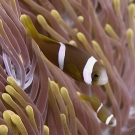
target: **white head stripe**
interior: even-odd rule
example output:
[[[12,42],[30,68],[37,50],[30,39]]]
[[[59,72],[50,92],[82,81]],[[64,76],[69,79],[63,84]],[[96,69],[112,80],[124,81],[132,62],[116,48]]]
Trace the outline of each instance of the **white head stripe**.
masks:
[[[105,124],[108,125],[110,121],[113,117],[113,114],[111,114],[106,120]]]
[[[103,105],[102,102],[96,112],[97,114],[99,112]]]
[[[97,60],[92,56],[87,60],[87,61],[83,70],[83,77],[86,84],[92,84],[92,80],[91,76],[93,68],[94,65]]]
[[[65,56],[66,47],[63,43],[59,42],[60,44],[60,46],[58,54],[58,63],[61,70],[63,70],[64,66],[64,62]]]

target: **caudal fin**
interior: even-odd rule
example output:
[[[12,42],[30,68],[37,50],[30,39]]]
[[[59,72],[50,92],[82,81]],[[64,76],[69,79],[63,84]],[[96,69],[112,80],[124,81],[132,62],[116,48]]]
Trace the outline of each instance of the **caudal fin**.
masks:
[[[38,44],[40,40],[41,42],[41,40],[45,42],[58,43],[58,42],[47,37],[39,33],[38,32],[35,27],[30,18],[30,17],[24,14],[22,16],[21,14],[20,21],[22,22],[30,36],[31,36]]]
[[[39,37],[39,34],[32,22],[29,16],[25,15],[24,13],[22,16],[21,14],[20,21],[22,22],[26,29],[29,35],[35,40]]]

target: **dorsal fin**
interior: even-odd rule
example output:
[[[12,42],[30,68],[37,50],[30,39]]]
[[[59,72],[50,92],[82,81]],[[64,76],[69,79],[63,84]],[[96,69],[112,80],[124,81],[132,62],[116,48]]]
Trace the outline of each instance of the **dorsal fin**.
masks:
[[[39,40],[44,40],[44,42],[48,42],[57,43],[58,45],[58,42],[43,35],[39,33],[36,29],[29,16],[25,15],[22,15],[20,18],[21,21],[24,25],[29,35],[30,35],[38,44]],[[39,43],[38,45],[40,45]]]
[[[44,40],[45,41],[51,42],[57,44],[55,43],[60,44],[58,42],[45,36],[41,34],[39,34],[40,38]]]

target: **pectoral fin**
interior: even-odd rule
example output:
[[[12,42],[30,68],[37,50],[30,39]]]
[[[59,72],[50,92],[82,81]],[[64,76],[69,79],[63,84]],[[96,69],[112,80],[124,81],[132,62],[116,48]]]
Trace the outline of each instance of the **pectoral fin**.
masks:
[[[82,76],[79,71],[75,65],[71,63],[67,63],[66,65],[65,63],[64,71],[70,76],[76,80],[80,81],[84,81],[83,80]]]

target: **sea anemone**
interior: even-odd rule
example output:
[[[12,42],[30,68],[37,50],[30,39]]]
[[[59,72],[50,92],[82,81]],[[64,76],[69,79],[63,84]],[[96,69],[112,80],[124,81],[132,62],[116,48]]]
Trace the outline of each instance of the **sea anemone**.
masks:
[[[135,103],[134,98],[134,86],[135,74],[134,70],[135,66],[135,52],[134,48],[135,36],[134,34],[135,30],[134,20],[135,6],[132,1],[124,0],[123,1],[117,0],[108,1],[108,0],[61,0],[15,0],[1,0],[0,3],[0,59],[0,87],[1,85],[0,93],[1,97],[0,102],[0,135],[20,134],[23,135],[27,134],[48,135],[95,135],[121,135],[134,134],[135,130],[135,114],[134,107]],[[68,76],[50,62],[40,50],[35,42],[28,34],[20,20],[21,14],[25,14],[29,16],[37,30],[48,37],[60,42],[66,43],[83,49],[98,59],[103,64],[106,69],[109,79],[108,83],[103,86],[89,86],[83,83],[74,80]],[[98,120],[90,104],[79,97],[79,94],[84,94],[90,97],[95,96],[101,100],[106,106],[108,110],[113,113],[117,121],[117,125],[113,128],[106,125]]]

